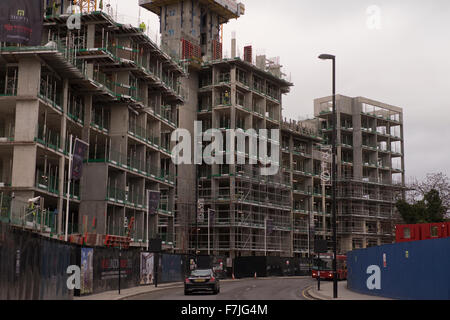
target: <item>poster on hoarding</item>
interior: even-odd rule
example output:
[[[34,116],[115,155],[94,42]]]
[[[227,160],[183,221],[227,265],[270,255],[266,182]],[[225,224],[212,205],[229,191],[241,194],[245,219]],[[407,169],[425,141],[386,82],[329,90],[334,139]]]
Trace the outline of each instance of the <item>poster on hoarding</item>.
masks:
[[[140,284],[143,285],[148,285],[153,284],[154,278],[153,280],[154,266],[154,253],[143,252],[141,253],[140,274]]]
[[[81,248],[81,285],[80,291],[81,295],[94,293],[93,292],[93,248]]]
[[[43,25],[43,1],[15,0],[2,0],[0,3],[0,41],[3,42],[22,44],[30,46],[37,46],[41,44],[42,31]]]

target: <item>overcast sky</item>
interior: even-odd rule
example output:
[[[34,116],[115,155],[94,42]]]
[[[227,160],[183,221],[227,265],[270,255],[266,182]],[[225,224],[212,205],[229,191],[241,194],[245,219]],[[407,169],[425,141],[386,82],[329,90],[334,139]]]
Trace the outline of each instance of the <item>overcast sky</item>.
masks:
[[[404,118],[406,177],[422,178],[428,173],[441,171],[450,175],[450,0],[300,0],[241,0],[247,8],[244,16],[227,24],[224,29],[224,51],[229,53],[231,33],[235,31],[240,51],[246,45],[253,44],[254,52],[272,57],[279,56],[285,72],[292,77],[294,86],[283,102],[283,117],[295,119],[313,115],[313,99],[331,94],[331,63],[319,60],[317,56],[322,53],[334,54],[337,58],[337,93],[349,96],[362,96],[403,108]],[[139,13],[138,0],[109,0],[114,9],[118,2],[118,12],[130,21],[136,21]],[[158,17],[141,8],[141,19],[150,23],[151,32],[156,35],[159,31]],[[376,26],[375,11],[367,12],[368,8],[375,5],[380,9],[380,29],[369,28],[368,24]]]

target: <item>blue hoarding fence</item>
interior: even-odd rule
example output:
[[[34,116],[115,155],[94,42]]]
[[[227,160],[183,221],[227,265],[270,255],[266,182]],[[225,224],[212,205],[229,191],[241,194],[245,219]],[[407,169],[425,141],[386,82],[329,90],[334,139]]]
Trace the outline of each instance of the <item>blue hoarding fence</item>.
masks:
[[[399,243],[351,251],[347,254],[348,276],[347,284],[349,289],[360,293],[398,299],[433,300],[450,300],[450,238]]]

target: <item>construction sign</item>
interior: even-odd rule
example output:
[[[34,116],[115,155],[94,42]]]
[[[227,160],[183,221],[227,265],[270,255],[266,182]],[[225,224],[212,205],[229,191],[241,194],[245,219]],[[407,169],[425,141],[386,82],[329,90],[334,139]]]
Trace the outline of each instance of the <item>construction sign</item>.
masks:
[[[43,1],[15,0],[2,0],[0,3],[0,41],[5,42],[22,44],[30,46],[37,46],[41,44],[41,38],[43,26],[43,18],[44,14],[43,7]]]

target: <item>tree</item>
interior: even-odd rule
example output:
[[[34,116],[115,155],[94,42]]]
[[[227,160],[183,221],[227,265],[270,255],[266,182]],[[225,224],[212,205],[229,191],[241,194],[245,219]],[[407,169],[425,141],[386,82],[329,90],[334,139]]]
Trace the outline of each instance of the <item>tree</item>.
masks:
[[[440,199],[442,200],[442,204],[446,209],[447,215],[450,219],[450,179],[446,175],[441,172],[437,173],[427,174],[426,178],[421,182],[417,181],[417,179],[409,185],[409,202],[415,202],[419,199],[422,198],[433,189],[439,192]]]
[[[424,195],[423,199],[419,201],[415,201],[415,203],[411,204],[403,200],[399,200],[396,204],[396,206],[405,223],[409,224],[424,223],[428,223],[443,222],[447,208],[443,206],[443,202],[438,191],[434,189],[432,189]]]
[[[438,190],[432,189],[424,196],[424,201],[426,205],[426,219],[430,222],[443,222],[447,211],[447,208],[443,206],[443,202],[441,198]]]
[[[423,201],[418,202],[413,204],[410,204],[404,200],[401,200],[397,201],[396,206],[405,223],[408,224],[425,223],[424,219],[426,207],[424,206]]]

